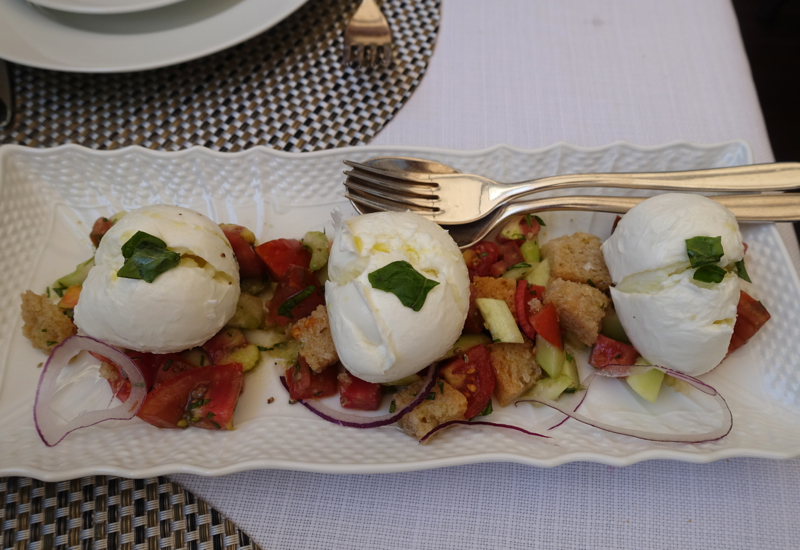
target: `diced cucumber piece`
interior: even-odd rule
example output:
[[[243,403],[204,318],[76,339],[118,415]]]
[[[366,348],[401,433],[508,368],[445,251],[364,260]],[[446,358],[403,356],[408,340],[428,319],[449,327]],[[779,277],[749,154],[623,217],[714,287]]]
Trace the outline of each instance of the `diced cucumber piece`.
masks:
[[[572,380],[572,384],[569,388],[580,389],[581,387],[581,383],[575,359],[570,354],[566,354],[565,360],[563,364],[562,375],[566,375]]]
[[[550,264],[549,259],[545,258],[526,276],[526,280],[531,284],[541,286],[547,286],[550,276]]]
[[[521,227],[521,223],[524,218],[523,216],[517,216],[508,221],[501,231],[500,236],[506,239],[518,241],[525,239],[525,233]]]
[[[538,241],[538,237],[534,237],[533,239],[525,241],[520,247],[520,251],[526,262],[533,264],[541,261],[540,251]]]
[[[387,383],[382,383],[383,386],[407,386],[412,384],[420,380],[422,378],[417,374],[413,374],[398,380]]]
[[[476,298],[476,304],[484,319],[486,327],[488,328],[494,341],[509,343],[524,343],[522,335],[512,314],[507,304],[502,300],[487,298]]]
[[[246,372],[254,368],[259,362],[261,357],[261,353],[258,347],[253,344],[249,344],[244,347],[237,349],[228,355],[228,362],[241,364],[244,372]]]
[[[300,348],[298,340],[291,340],[276,344],[270,348],[262,350],[266,356],[272,359],[277,359],[282,360],[289,364],[294,364],[297,360]]]
[[[305,234],[302,241],[304,246],[310,250],[312,254],[309,268],[313,271],[317,271],[327,264],[329,254],[328,243],[328,239],[325,233],[317,231],[310,231]]]
[[[665,375],[662,371],[655,369],[651,370],[641,374],[636,374],[626,377],[626,381],[634,391],[647,401],[654,403],[657,398]]]
[[[469,349],[475,346],[483,344],[484,345],[492,343],[491,338],[484,334],[462,334],[440,360],[448,359]]]
[[[53,287],[68,288],[72,286],[78,286],[82,285],[87,277],[89,272],[94,265],[94,256],[88,260],[77,265],[74,271],[58,279]]]
[[[616,312],[613,308],[608,308],[605,315],[602,320],[601,333],[611,339],[630,345],[630,342],[627,336]]]
[[[553,401],[558,399],[561,394],[572,385],[573,381],[568,375],[561,375],[555,378],[545,378],[541,379],[536,383],[531,391],[527,393],[525,397],[532,397],[540,399],[545,399]]]
[[[241,292],[254,296],[258,296],[269,289],[270,283],[268,279],[262,278],[253,278],[249,279],[242,279],[240,282]]]
[[[242,293],[239,298],[234,316],[228,322],[226,326],[247,329],[256,329],[260,327],[264,321],[266,315],[264,304],[260,298],[248,294]]]
[[[565,352],[546,341],[541,335],[536,334],[536,361],[545,372],[552,378],[556,378],[562,374],[564,364],[566,357]]]
[[[516,280],[520,280],[524,278],[529,273],[532,268],[531,264],[524,263],[520,264],[515,264],[520,267],[513,266],[504,273],[502,274],[501,278],[508,278]]]

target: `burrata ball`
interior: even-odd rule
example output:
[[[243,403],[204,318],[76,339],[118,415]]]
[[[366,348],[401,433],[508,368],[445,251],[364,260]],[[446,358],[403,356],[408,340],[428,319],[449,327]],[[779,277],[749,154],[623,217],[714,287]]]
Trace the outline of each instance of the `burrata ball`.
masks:
[[[701,195],[670,193],[649,198],[633,208],[623,217],[612,235],[601,247],[615,287],[610,288],[614,306],[627,335],[640,354],[653,364],[670,368],[692,375],[703,374],[718,365],[726,355],[733,331],[740,291],[735,264],[745,256],[742,236],[735,216],[721,204]],[[698,237],[720,237],[724,254],[716,265],[729,271],[720,283],[706,283],[694,279],[695,269],[691,268],[686,241]]]
[[[432,221],[412,213],[381,212],[342,220],[340,215],[335,216],[336,232],[331,251],[325,292],[332,335],[341,362],[352,374],[369,382],[380,383],[395,381],[416,373],[438,359],[450,348],[461,333],[468,312],[470,291],[468,272],[460,250],[448,233]],[[407,261],[416,272],[437,283],[428,293],[419,311],[404,305],[395,293],[372,287],[369,275],[392,263]]]
[[[219,331],[234,314],[240,293],[238,268],[230,244],[217,224],[200,213],[178,206],[156,205],[137,209],[124,216],[103,236],[95,256],[95,266],[90,270],[74,312],[74,320],[79,329],[88,335],[111,345],[145,352],[167,353],[185,350],[202,344]],[[158,275],[151,284],[144,280],[119,277],[117,273],[125,263],[121,247],[140,230],[164,241],[169,249],[182,257],[178,266]]]

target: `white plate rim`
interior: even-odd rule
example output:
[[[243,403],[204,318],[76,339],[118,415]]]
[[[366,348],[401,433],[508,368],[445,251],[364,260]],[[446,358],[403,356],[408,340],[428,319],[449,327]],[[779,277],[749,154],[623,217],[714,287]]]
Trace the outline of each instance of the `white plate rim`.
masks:
[[[366,474],[402,472],[486,462],[509,462],[541,467],[552,467],[567,463],[585,461],[620,467],[646,460],[667,459],[693,463],[706,463],[728,458],[747,457],[777,459],[788,459],[800,456],[800,442],[793,448],[788,448],[782,452],[766,451],[742,446],[719,449],[702,453],[688,453],[670,449],[650,449],[620,457],[616,457],[589,452],[574,452],[549,459],[540,459],[505,453],[489,453],[440,459],[375,464],[329,465],[314,463],[299,463],[288,460],[245,460],[224,467],[204,469],[179,463],[166,463],[144,468],[96,467],[92,466],[75,468],[56,472],[27,466],[0,467],[0,475],[28,475],[44,481],[53,481],[95,474],[117,475],[127,477],[153,476],[174,473],[189,473],[207,476],[225,475],[255,469],[267,468],[325,473],[357,473]],[[675,141],[665,145],[639,146],[626,141],[618,141],[604,146],[592,147],[575,146],[564,142],[555,143],[540,149],[532,150],[501,144],[479,150],[465,151],[409,146],[364,146],[351,149],[361,152],[393,150],[398,152],[437,155],[467,156],[485,154],[504,149],[529,154],[540,153],[563,147],[585,152],[598,152],[618,145],[645,151],[657,151],[678,146],[687,146],[699,149],[710,149],[732,144],[744,147],[748,162],[753,158],[749,144],[739,141],[732,141],[720,144],[695,144],[685,141]],[[291,153],[260,147],[234,153],[223,153],[200,147],[194,147],[178,152],[155,151],[137,146],[133,146],[111,151],[100,151],[73,144],[69,144],[49,149],[37,149],[11,144],[0,146],[0,168],[8,154],[19,151],[34,155],[43,155],[60,150],[76,151],[93,156],[111,158],[135,151],[161,158],[178,157],[199,153],[218,158],[226,158],[247,156],[257,149],[277,157],[290,158],[323,157],[341,153],[342,149],[328,150],[306,153]],[[777,241],[784,255],[789,254],[782,240],[778,237]],[[792,270],[794,284],[800,288],[799,276]],[[773,225],[771,229],[777,236],[777,228]]]
[[[242,0],[246,7],[258,10],[258,15],[241,17],[237,27],[221,26],[224,32],[221,38],[216,34],[220,26],[214,27],[214,22],[224,15],[225,11],[216,14],[202,21],[172,30],[172,32],[195,25],[193,35],[218,37],[203,47],[170,54],[157,49],[167,47],[170,43],[170,32],[148,33],[149,46],[156,48],[157,53],[146,54],[143,49],[139,58],[127,62],[100,61],[87,65],[53,61],[44,61],[28,53],[21,55],[13,51],[2,51],[2,40],[0,40],[0,58],[10,62],[47,70],[88,73],[109,73],[134,72],[162,68],[207,56],[234,46],[251,38],[273,27],[305,4],[309,0],[287,0],[285,9],[275,11],[265,0]],[[22,17],[10,22],[19,31],[21,25],[39,24],[33,20]],[[114,49],[118,47],[113,39],[109,38],[97,46]],[[72,29],[75,37],[95,38],[87,31]],[[169,7],[173,4],[190,4],[185,0],[181,2],[168,2],[162,7]],[[104,15],[86,14],[75,14],[90,17],[101,17]],[[123,18],[125,14],[106,14]],[[29,48],[28,52],[35,52],[35,48]],[[4,10],[0,4],[0,13]]]
[[[65,12],[85,14],[109,14],[132,13],[157,8],[187,0],[128,0],[113,6],[93,5],[85,5],[75,4],[67,0],[28,0],[33,4],[46,8]]]

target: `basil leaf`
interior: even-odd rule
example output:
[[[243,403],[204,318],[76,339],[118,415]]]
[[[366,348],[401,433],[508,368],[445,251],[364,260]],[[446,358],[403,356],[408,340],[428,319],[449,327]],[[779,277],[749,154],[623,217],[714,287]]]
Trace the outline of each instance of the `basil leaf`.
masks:
[[[278,310],[278,314],[284,317],[293,318],[292,311],[300,302],[312,294],[316,290],[316,286],[310,285],[295,295],[291,296],[280,305]]]
[[[707,283],[720,283],[723,279],[727,272],[721,267],[714,265],[704,265],[696,270],[696,271],[692,279]]]
[[[529,213],[525,215],[525,220],[526,224],[530,227],[532,227],[532,215],[533,214]]]
[[[490,400],[485,408],[478,416],[486,416],[492,413],[493,411],[492,405],[492,401]]]
[[[521,262],[516,264],[509,267],[508,270],[519,268],[527,268],[531,267],[531,264],[525,262]]]
[[[539,224],[539,225],[543,227],[546,226],[546,225],[542,219],[538,216],[535,215],[534,217]]]
[[[397,296],[403,305],[412,309],[417,312],[421,310],[428,294],[439,282],[429,279],[414,269],[408,261],[395,261],[369,274],[368,278],[373,288],[391,293]]]
[[[153,282],[157,276],[177,266],[180,262],[180,255],[175,252],[168,250],[163,242],[153,237],[162,244],[146,239],[141,238],[124,265],[117,273],[117,277],[136,279],[142,279],[149,283]],[[129,239],[125,246],[130,243]],[[136,238],[135,234],[132,239]]]
[[[752,282],[746,270],[744,259],[742,259],[735,264],[737,271],[739,277],[747,282]]]
[[[698,236],[691,239],[686,240],[686,247],[690,262],[692,268],[697,268],[718,263],[724,254],[723,248],[721,242],[721,236],[715,237]]]
[[[162,240],[154,236],[142,231],[137,231],[121,248],[124,258],[127,260],[133,256],[136,249],[140,243],[145,242],[155,245],[156,247],[166,249],[167,247],[166,243]]]

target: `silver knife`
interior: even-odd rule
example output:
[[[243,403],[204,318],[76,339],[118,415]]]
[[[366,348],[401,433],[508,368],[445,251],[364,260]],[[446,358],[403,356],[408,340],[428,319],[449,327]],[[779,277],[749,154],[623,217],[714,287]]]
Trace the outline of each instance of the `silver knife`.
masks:
[[[0,128],[4,128],[11,125],[13,117],[13,98],[10,74],[10,69],[4,60],[0,59]]]

